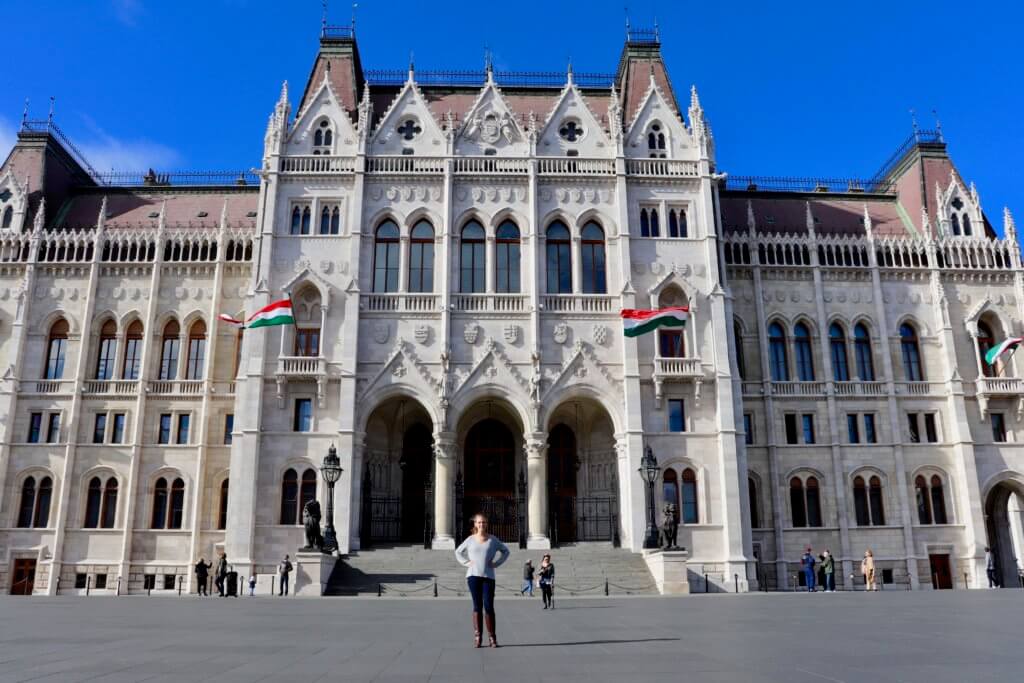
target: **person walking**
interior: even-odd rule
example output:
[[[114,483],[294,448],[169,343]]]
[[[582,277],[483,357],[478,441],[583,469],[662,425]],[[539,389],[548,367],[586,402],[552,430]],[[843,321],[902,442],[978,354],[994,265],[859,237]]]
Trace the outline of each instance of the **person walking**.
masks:
[[[812,547],[807,547],[805,552],[801,559],[801,564],[804,574],[806,587],[808,592],[815,592],[815,568],[816,560],[812,552]]]
[[[835,592],[835,565],[834,558],[831,554],[829,549],[826,549],[823,554],[823,558],[821,563],[824,578],[823,585],[825,592]]]
[[[289,575],[293,568],[288,555],[286,554],[279,566],[280,582],[278,596],[287,596],[289,587]]]
[[[204,558],[201,557],[195,566],[194,571],[197,578],[197,594],[201,596],[208,596],[208,586],[207,588],[209,571],[213,567],[212,563],[206,563]]]
[[[489,647],[498,648],[495,627],[494,596],[495,592],[495,569],[505,563],[511,555],[508,547],[495,536],[488,533],[488,518],[480,512],[473,517],[473,533],[465,539],[455,551],[455,559],[463,566],[467,567],[466,575],[473,606],[474,647],[481,647],[481,628],[480,619],[482,611],[489,637]]]
[[[817,560],[817,572],[816,576],[817,580],[817,586],[821,588],[822,592],[825,592],[826,588],[825,583],[824,563],[825,557],[823,553],[818,555]]]
[[[861,565],[861,572],[864,577],[866,591],[873,591],[877,590],[875,578],[875,564],[872,551],[868,548],[865,552]]]
[[[989,547],[985,547],[985,560],[986,572],[990,589],[1000,587],[997,580],[995,564],[993,555]]]
[[[543,609],[554,609],[553,592],[555,572],[555,567],[552,562],[549,554],[544,554],[539,570],[539,579],[544,605]]]
[[[226,553],[225,553],[220,556],[217,564],[215,584],[217,588],[220,597],[225,597],[225,582],[229,569]]]
[[[530,597],[533,597],[533,592],[535,571],[531,560],[527,560],[524,566],[523,579],[523,584],[521,590],[521,595],[522,595],[528,592]]]
[[[255,573],[249,577],[249,593],[250,597],[254,597],[255,590],[257,581]]]

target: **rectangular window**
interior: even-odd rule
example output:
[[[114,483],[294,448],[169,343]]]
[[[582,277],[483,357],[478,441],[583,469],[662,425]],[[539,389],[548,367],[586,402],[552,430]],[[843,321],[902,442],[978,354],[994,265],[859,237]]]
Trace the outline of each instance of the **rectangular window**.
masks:
[[[75,573],[75,589],[84,589],[87,587],[87,583],[88,577],[86,573]]]
[[[1005,427],[1004,413],[991,413],[990,417],[992,429],[993,441],[998,443],[1007,442],[1007,437]]]
[[[229,446],[232,442],[232,438],[234,415],[228,413],[225,417],[224,434],[223,443]]]
[[[297,432],[308,432],[311,430],[312,412],[312,399],[296,399],[295,406],[293,424],[293,430]]]
[[[860,439],[858,419],[858,415],[854,413],[847,414],[848,442],[851,444],[856,444],[860,443]]]
[[[798,442],[797,415],[789,413],[784,416],[785,421],[786,443],[789,444],[797,444]]]
[[[679,330],[662,330],[658,332],[659,338],[659,353],[662,358],[681,358],[685,356],[685,349],[683,333]]]
[[[864,414],[864,430],[865,442],[872,444],[877,443],[877,437],[875,421],[875,414]]]
[[[894,584],[894,574],[893,569],[889,568],[883,568],[882,571],[882,584]]]
[[[670,399],[668,402],[669,424],[669,431],[674,432],[685,432],[685,421],[684,402],[680,399]]]
[[[47,443],[58,443],[60,436],[60,413],[51,413],[48,420]]]
[[[158,444],[170,444],[172,414],[161,414],[160,417],[159,425]]]
[[[144,584],[143,586],[144,590],[151,590],[155,588],[155,574],[148,574],[144,576]]]
[[[804,443],[807,444],[811,444],[815,443],[814,420],[813,414],[802,414],[802,427]]]
[[[143,339],[136,336],[134,337],[127,337],[126,342],[124,364],[122,375],[123,379],[130,380],[137,380],[139,376]]]
[[[111,443],[120,444],[124,442],[124,437],[126,417],[126,413],[115,413],[113,416],[113,429],[111,439]]]
[[[918,421],[918,413],[907,413],[909,441],[912,443],[921,443]]]
[[[104,443],[106,430],[107,415],[104,413],[100,413],[95,416],[94,432],[92,442],[95,444],[100,444]]]
[[[927,413],[923,415],[924,421],[926,441],[930,443],[937,443],[939,440],[936,425],[936,415],[933,413]]]
[[[744,421],[745,441],[746,445],[752,445],[754,442],[754,432],[753,415],[748,413],[743,416]]]
[[[163,586],[164,590],[175,590],[175,582],[176,576],[173,574],[164,574],[163,577]]]
[[[95,589],[106,589],[107,585],[107,574],[95,574]]]
[[[28,443],[39,443],[41,433],[43,413],[39,412],[34,412],[30,414],[30,426],[27,439]]]
[[[179,414],[177,424],[177,433],[176,444],[184,445],[189,443],[190,414]]]
[[[172,380],[176,378],[178,362],[180,340],[176,337],[164,337],[163,344],[159,377],[160,380]]]

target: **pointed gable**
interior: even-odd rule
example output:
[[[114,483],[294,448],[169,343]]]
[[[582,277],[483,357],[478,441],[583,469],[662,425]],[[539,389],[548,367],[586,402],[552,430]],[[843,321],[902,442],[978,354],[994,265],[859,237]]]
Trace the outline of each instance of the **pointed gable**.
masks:
[[[292,126],[287,139],[287,154],[315,154],[350,155],[355,153],[357,142],[357,136],[349,115],[331,84],[330,80],[325,76],[317,90],[307,101],[305,108],[300,110]]]
[[[319,87],[325,78],[329,80],[333,90],[337,95],[341,105],[346,112],[355,111],[359,91],[364,83],[359,54],[354,37],[338,37],[324,34],[320,41],[320,48],[298,106],[299,111],[304,110],[316,94]]]
[[[525,155],[529,153],[529,144],[525,134],[521,129],[511,108],[488,72],[488,79],[464,118],[464,124],[460,129],[455,142],[456,154],[474,155],[495,154],[502,156],[515,155]]]
[[[633,115],[626,138],[625,153],[627,157],[648,158],[652,153],[649,136],[653,132],[654,151],[658,154],[664,153],[667,158],[684,159],[699,159],[699,152],[693,140],[691,133],[682,122],[675,108],[668,100],[651,73],[647,91]],[[664,136],[664,149],[661,149],[659,136]]]
[[[411,153],[418,156],[431,156],[445,153],[445,134],[439,126],[424,97],[414,81],[414,75],[411,70],[409,77],[389,107],[382,116],[374,132],[368,153],[380,155],[395,155]]]
[[[581,157],[596,157],[614,154],[614,147],[598,118],[589,107],[583,95],[573,81],[570,71],[567,82],[538,137],[537,154],[543,156],[566,156],[571,150]]]

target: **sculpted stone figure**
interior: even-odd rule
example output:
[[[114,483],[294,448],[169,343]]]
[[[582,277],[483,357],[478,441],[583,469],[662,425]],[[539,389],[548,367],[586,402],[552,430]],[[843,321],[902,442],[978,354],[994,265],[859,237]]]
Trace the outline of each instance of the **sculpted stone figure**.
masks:
[[[659,528],[659,545],[663,550],[678,549],[677,542],[678,523],[676,519],[676,505],[672,503],[666,503],[662,508],[663,515],[662,522]]]
[[[310,500],[305,505],[303,509],[303,522],[305,531],[306,545],[302,550],[321,550],[323,546],[323,540],[320,529],[321,511],[318,501],[314,500]]]

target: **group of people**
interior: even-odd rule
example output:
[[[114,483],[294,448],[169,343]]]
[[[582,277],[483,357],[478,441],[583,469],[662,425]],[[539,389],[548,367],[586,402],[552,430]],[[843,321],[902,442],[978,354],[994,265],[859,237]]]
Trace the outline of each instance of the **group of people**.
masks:
[[[232,566],[228,563],[226,553],[222,553],[217,562],[214,583],[220,597],[238,597],[237,575]],[[209,570],[214,567],[212,563],[207,563],[202,556],[194,569],[197,580],[197,594],[201,596],[209,596],[208,586]],[[293,566],[287,553],[279,565],[279,596],[287,596],[289,587],[289,577]],[[251,574],[248,580],[249,596],[254,598],[257,581],[256,574]]]
[[[816,585],[821,585],[823,592],[835,592],[835,560],[829,549],[825,549],[817,558],[809,545],[800,560],[806,588],[808,592],[816,592]],[[871,550],[867,549],[861,562],[860,570],[865,582],[865,591],[878,591],[874,558]]]
[[[522,587],[519,595],[529,594],[532,598],[535,584],[541,588],[544,609],[554,608],[553,593],[554,586],[555,568],[551,560],[550,554],[545,554],[538,568],[534,568],[532,560],[527,560],[524,566]]]

